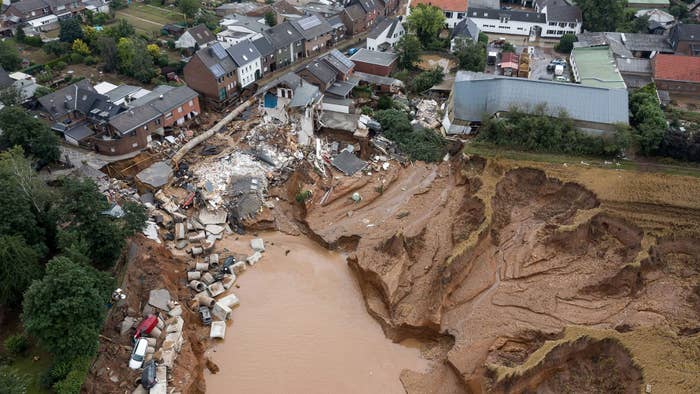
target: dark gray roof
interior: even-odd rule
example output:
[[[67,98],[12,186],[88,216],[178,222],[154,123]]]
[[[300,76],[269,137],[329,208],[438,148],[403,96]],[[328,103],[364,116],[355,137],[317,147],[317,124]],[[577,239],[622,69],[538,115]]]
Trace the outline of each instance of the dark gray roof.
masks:
[[[359,80],[355,78],[351,78],[347,81],[338,81],[334,82],[331,86],[327,88],[325,94],[345,98],[350,94],[353,88],[357,86]]]
[[[394,78],[375,75],[356,71],[352,75],[361,81],[373,84],[379,85],[392,86],[392,85],[397,86],[403,86],[403,82],[400,80]]]
[[[267,91],[268,90],[279,85],[284,85],[292,89],[294,89],[301,84],[301,77],[296,74],[292,72],[289,72],[271,81],[264,85],[259,89],[258,93]]]
[[[141,126],[161,116],[161,113],[155,108],[149,105],[142,105],[142,106],[131,108],[125,111],[109,120],[109,124],[119,133],[123,135],[128,133],[136,128]]]
[[[302,37],[289,21],[277,25],[266,31],[264,35],[268,38],[272,45],[273,49],[279,49],[286,47],[295,42],[301,41]]]
[[[150,93],[131,102],[130,105],[133,107],[138,107],[148,105],[152,107],[161,113],[165,114],[182,105],[198,95],[196,92],[187,86],[180,86],[176,87],[165,85],[159,85]]]
[[[199,58],[210,71],[215,78],[219,78],[225,74],[236,70],[236,66],[234,62],[221,44],[217,42],[205,48],[198,50],[195,55]]]
[[[555,113],[563,109],[575,120],[606,124],[619,123],[628,124],[628,97],[626,89],[608,89],[575,84],[513,78],[489,74],[459,71],[456,76],[453,92],[454,115],[456,119],[468,121],[481,121],[484,114],[491,114],[510,110],[514,105],[527,109],[539,104],[546,104],[549,110]]]
[[[343,172],[345,175],[350,176],[361,170],[367,166],[367,162],[360,159],[352,153],[344,149],[339,155],[332,159],[332,163],[334,167]]]
[[[197,44],[201,46],[211,42],[216,41],[216,37],[209,30],[204,24],[200,24],[187,30],[187,31],[195,40]]]
[[[382,18],[374,27],[370,32],[366,38],[376,39],[386,30],[392,27],[394,21],[390,18]]]
[[[678,40],[691,41],[700,41],[700,24],[680,24],[676,26]]]
[[[652,52],[673,53],[673,49],[665,36],[661,35],[636,33],[602,32],[590,32],[577,35],[577,42],[573,44],[576,47],[584,47],[603,46],[608,45],[616,57],[630,58],[634,56],[633,52],[639,51],[646,52]]]
[[[228,48],[227,51],[238,67],[241,67],[261,57],[260,53],[253,44],[250,40],[244,40]]]
[[[647,74],[651,75],[651,60],[642,58],[617,58],[616,61],[618,69],[622,74],[626,73],[630,73]]]
[[[297,7],[308,13],[318,13],[322,14],[326,16],[337,15],[343,11],[343,7],[338,5],[332,4],[325,4],[317,2],[311,2],[304,5]]]
[[[43,0],[22,0],[22,1],[10,4],[12,5],[10,6],[16,9],[23,14],[28,14],[32,11],[45,8],[50,6]]]
[[[89,128],[84,124],[64,130],[63,134],[72,138],[77,141],[80,141],[95,134],[93,130]]]
[[[115,101],[119,100],[142,89],[141,87],[137,86],[122,84],[115,88],[110,91],[106,92],[105,94],[110,100]]]
[[[468,37],[474,40],[478,40],[478,36],[480,31],[478,27],[474,21],[470,18],[463,18],[454,28],[452,34],[452,38],[459,36]]]
[[[345,26],[343,22],[341,17],[338,15],[328,18],[328,22],[334,29],[343,27]]]
[[[106,96],[101,95],[96,92],[88,80],[82,80],[65,87],[57,91],[46,95],[39,98],[39,102],[45,111],[53,117],[60,117],[73,111],[77,111],[86,115],[91,110],[94,102],[101,96],[106,98]]]
[[[10,78],[8,73],[4,70],[2,66],[0,66],[0,89],[3,89],[8,87],[14,83],[14,79]]]
[[[468,7],[467,16],[470,17],[486,19],[498,20],[503,17],[508,17],[513,21],[540,23],[546,23],[546,18],[545,14],[539,13],[532,11],[504,10],[498,10],[482,8]]]
[[[359,20],[365,17],[366,13],[361,5],[357,4],[355,4],[345,8],[344,12],[347,14],[350,19],[354,21]]]
[[[268,56],[272,54],[273,54],[274,50],[272,46],[272,45],[267,37],[263,36],[253,41],[253,44],[261,55],[262,56]]]
[[[310,62],[298,70],[297,71],[307,70],[311,74],[325,84],[329,84],[336,80],[336,72],[330,65],[325,62],[321,60],[315,60]]]
[[[330,52],[321,58],[340,73],[347,75],[351,71],[355,65],[352,61],[339,51],[336,49],[332,49]]]
[[[372,0],[353,0],[349,3],[352,5],[356,4],[360,5],[365,12],[365,13],[369,13],[375,10],[376,10],[376,5],[374,1]]]
[[[547,19],[548,21],[563,22],[578,22],[582,21],[582,12],[578,7],[564,4],[553,4],[547,6],[546,11]]]
[[[476,8],[497,9],[501,8],[500,7],[500,0],[469,0],[468,5]]]
[[[304,39],[311,40],[324,34],[330,33],[333,29],[326,20],[326,19],[319,15],[313,15],[291,21],[292,26],[294,26]]]
[[[386,52],[373,51],[365,48],[361,48],[349,59],[355,62],[360,62],[385,66],[388,66],[397,60],[397,55],[392,53]]]

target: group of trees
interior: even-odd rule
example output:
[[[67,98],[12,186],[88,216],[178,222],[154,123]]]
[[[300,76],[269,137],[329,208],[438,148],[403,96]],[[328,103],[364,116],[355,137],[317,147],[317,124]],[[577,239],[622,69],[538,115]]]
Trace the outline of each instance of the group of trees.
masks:
[[[59,156],[56,137],[46,126],[20,107],[10,106],[0,109],[0,146],[0,212],[4,212],[0,225],[0,284],[0,303],[2,307],[21,308],[24,330],[52,355],[55,363],[49,382],[57,393],[78,393],[89,364],[97,349],[99,331],[102,326],[114,281],[108,273],[118,259],[127,239],[143,227],[146,217],[144,207],[133,203],[123,203],[124,216],[118,219],[104,213],[111,205],[92,180],[65,177],[50,187],[38,175],[35,169],[38,161],[56,161]],[[2,370],[0,380],[14,377],[12,370]]]
[[[480,33],[477,41],[465,40],[457,43],[457,48],[456,55],[459,61],[459,65],[460,69],[478,72],[483,72],[486,65],[486,47],[488,43],[488,37],[485,33]]]
[[[427,49],[442,49],[447,43],[447,41],[439,39],[439,33],[443,29],[445,22],[445,17],[442,11],[437,7],[420,4],[414,8],[409,16],[405,25],[409,33],[403,36],[396,45],[396,50],[398,57],[398,64],[403,70],[414,70],[419,60],[422,50]]]
[[[550,114],[545,106],[539,105],[529,112],[519,108],[513,108],[502,118],[491,118],[484,121],[479,131],[478,140],[495,145],[530,151],[535,151],[608,157],[617,156],[629,146],[630,141],[628,128],[620,124],[614,132],[598,136],[589,135],[576,128],[571,118],[564,112]]]
[[[403,111],[395,109],[388,109],[375,112],[375,117],[381,124],[384,135],[389,139],[397,143],[402,152],[406,154],[413,160],[420,160],[428,162],[435,162],[441,160],[445,155],[447,151],[447,141],[439,134],[432,130],[421,127],[414,128],[410,121],[408,114]]]
[[[650,84],[630,94],[629,101],[630,119],[635,131],[635,136],[638,142],[640,152],[645,155],[651,155],[656,154],[662,140],[668,128],[664,113],[660,107],[654,84]]]

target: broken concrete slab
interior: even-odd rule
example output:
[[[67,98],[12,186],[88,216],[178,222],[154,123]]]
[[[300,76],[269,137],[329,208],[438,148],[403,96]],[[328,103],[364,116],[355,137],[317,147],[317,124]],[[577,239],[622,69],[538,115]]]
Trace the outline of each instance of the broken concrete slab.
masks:
[[[205,226],[208,225],[222,225],[226,223],[227,214],[226,211],[220,210],[214,211],[210,211],[205,209],[201,209],[199,213],[199,217],[198,218],[200,223]]]
[[[250,265],[252,266],[256,264],[262,257],[262,255],[261,253],[256,251],[256,252],[246,258],[246,262]]]
[[[213,276],[208,272],[206,272],[202,275],[201,280],[207,285],[211,285],[215,280]]]
[[[147,221],[145,226],[142,231],[143,234],[148,238],[155,241],[160,244],[161,242],[158,231],[158,225],[153,221]]]
[[[360,159],[352,153],[344,149],[340,154],[333,158],[332,163],[334,167],[335,167],[346,175],[350,176],[361,170],[367,166],[367,162]]]
[[[208,288],[209,291],[212,297],[215,297],[221,294],[226,290],[221,282],[216,282],[211,284]]]
[[[170,319],[166,322],[167,326],[166,327],[166,333],[181,332],[184,324],[184,320],[179,316],[177,316]]]
[[[225,338],[226,328],[226,323],[222,321],[216,321],[211,323],[210,334],[210,338],[216,338],[223,339]]]
[[[232,312],[230,308],[217,302],[212,309],[211,314],[212,312],[212,316],[222,321],[224,321],[229,320],[231,316],[231,312]]]
[[[169,305],[171,298],[170,293],[165,289],[155,289],[150,291],[148,304],[152,306],[167,312],[170,310]]]
[[[234,274],[227,274],[223,277],[221,282],[225,289],[227,290],[234,285],[237,278],[238,277]]]
[[[167,367],[164,365],[159,365],[156,370],[156,382],[155,386],[150,389],[149,394],[167,394],[168,390],[167,389]]]
[[[234,307],[239,305],[240,303],[239,299],[238,298],[235,294],[230,294],[226,296],[221,298],[216,302],[231,308],[235,308]]]
[[[157,162],[143,170],[136,175],[137,180],[146,186],[154,189],[158,189],[166,185],[173,178],[173,171],[168,162],[164,161]]]
[[[250,245],[253,250],[257,252],[261,252],[265,251],[265,249],[264,242],[262,238],[255,238],[250,241]]]
[[[214,225],[210,224],[205,226],[205,229],[208,233],[216,235],[220,234],[224,231],[225,227],[220,225]]]
[[[239,261],[231,266],[231,269],[234,274],[239,275],[244,271],[246,270],[246,267],[245,262],[241,261]]]
[[[185,223],[176,223],[175,226],[175,239],[177,240],[181,240],[185,239],[186,233],[186,227]]]
[[[172,317],[177,316],[181,316],[182,314],[182,307],[179,305],[174,306],[176,307],[171,308],[171,309],[168,313],[168,315]]]

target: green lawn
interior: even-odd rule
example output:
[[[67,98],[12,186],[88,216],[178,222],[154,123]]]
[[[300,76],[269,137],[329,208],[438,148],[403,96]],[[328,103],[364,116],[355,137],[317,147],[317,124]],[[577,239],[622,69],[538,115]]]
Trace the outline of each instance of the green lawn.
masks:
[[[28,388],[27,393],[38,393],[41,394],[49,392],[41,387],[41,378],[51,365],[51,356],[38,347],[36,344],[32,344],[24,356],[19,357],[15,357],[13,362],[8,364],[28,379]],[[5,325],[0,326],[0,352],[5,352],[2,342],[8,337],[14,334],[19,333],[23,330],[21,326],[17,312],[10,312],[6,317]],[[34,362],[34,355],[39,359]],[[0,392],[3,392],[1,386]]]
[[[141,4],[133,3],[127,8],[116,11],[117,18],[126,20],[135,27],[138,32],[150,35],[153,31],[159,33],[163,25],[170,23],[175,23],[184,22],[184,18],[182,14],[175,10],[153,6],[146,4]]]

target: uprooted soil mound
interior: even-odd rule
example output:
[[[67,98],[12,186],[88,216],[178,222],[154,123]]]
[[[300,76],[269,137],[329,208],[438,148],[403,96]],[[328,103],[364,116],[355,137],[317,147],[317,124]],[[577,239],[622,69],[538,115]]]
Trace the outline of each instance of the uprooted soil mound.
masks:
[[[617,340],[608,338],[601,340],[593,340],[587,337],[582,337],[575,341],[559,345],[550,351],[539,364],[529,369],[522,375],[509,376],[503,379],[488,391],[495,393],[536,393],[545,394],[576,393],[602,393],[633,394],[638,393],[643,380],[641,370],[634,363],[628,351]]]
[[[353,239],[348,261],[356,274],[370,313],[381,323],[387,335],[396,340],[408,337],[431,338],[452,337],[454,345],[439,365],[428,374],[407,373],[401,376],[408,392],[482,392],[505,383],[488,381],[485,363],[509,366],[521,363],[546,341],[557,337],[565,327],[580,325],[602,329],[623,328],[627,330],[653,326],[689,336],[698,327],[700,292],[698,239],[648,241],[648,234],[631,221],[605,211],[597,195],[580,184],[560,181],[533,167],[508,169],[494,163],[460,157],[439,166],[418,163],[369,176],[318,182],[312,199],[304,205],[304,221],[315,237],[326,246],[335,247],[343,240]],[[566,392],[567,387],[588,383],[594,392],[605,392],[608,379],[598,383],[593,380],[599,364],[589,362],[593,356],[623,365],[622,353],[606,342],[569,345],[558,351],[578,355],[564,368],[551,368],[522,383],[534,392]],[[619,373],[623,390],[639,391],[640,374],[623,367]],[[359,192],[363,199],[356,203],[348,197]]]

